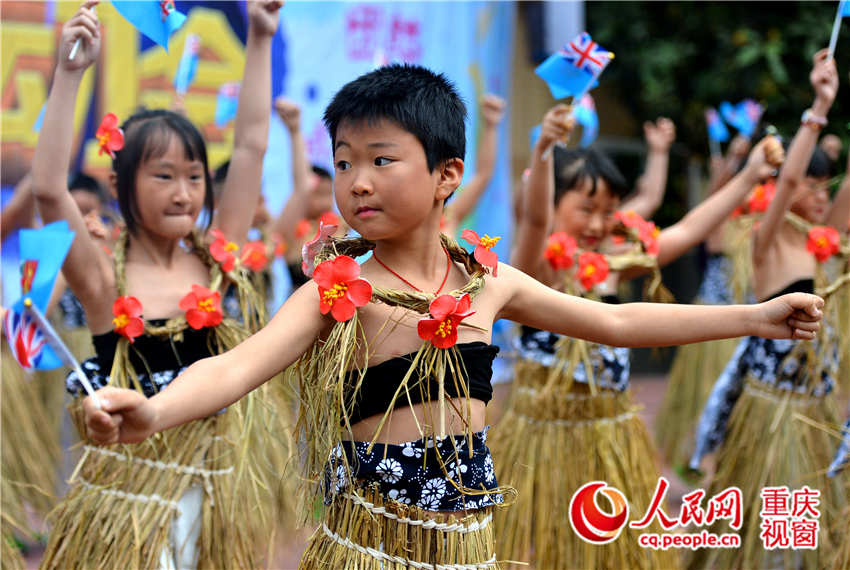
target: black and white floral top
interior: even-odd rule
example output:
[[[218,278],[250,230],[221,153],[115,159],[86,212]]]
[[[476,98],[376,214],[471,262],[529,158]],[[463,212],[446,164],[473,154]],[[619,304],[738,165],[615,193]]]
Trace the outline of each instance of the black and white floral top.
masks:
[[[706,266],[702,281],[698,293],[698,297],[701,303],[713,305],[725,305],[732,304],[734,297],[730,283],[732,271],[732,261],[724,255],[720,254],[710,254],[707,260]]]
[[[62,317],[62,323],[65,328],[71,330],[87,326],[86,316],[83,307],[79,301],[68,287],[59,299],[58,304]]]

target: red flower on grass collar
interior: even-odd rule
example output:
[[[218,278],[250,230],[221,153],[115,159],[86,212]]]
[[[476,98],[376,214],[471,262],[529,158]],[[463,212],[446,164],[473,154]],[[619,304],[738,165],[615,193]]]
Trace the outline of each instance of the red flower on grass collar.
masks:
[[[342,255],[331,260],[325,261],[316,266],[313,272],[313,278],[318,286],[320,298],[320,310],[323,315],[330,312],[333,318],[339,322],[347,321],[353,317],[357,308],[365,305],[370,301],[372,293],[372,286],[366,281],[359,278],[360,272],[360,267],[355,260],[348,256]]]
[[[813,254],[820,263],[827,261],[832,255],[839,252],[840,248],[840,238],[837,230],[829,226],[815,226],[808,232],[807,246],[807,250]]]
[[[748,199],[747,208],[750,213],[761,213],[766,212],[776,192],[775,182],[771,181],[766,182],[766,183],[756,186],[751,195]]]
[[[645,221],[639,214],[632,210],[626,211],[616,211],[614,214],[615,219],[619,220],[626,228],[640,228]]]
[[[660,249],[658,239],[659,234],[660,236],[660,229],[656,226],[654,222],[648,221],[644,221],[638,228],[638,235],[648,255],[657,256]]]
[[[319,220],[320,223],[326,226],[331,225],[339,226],[339,216],[335,212],[331,211],[327,211],[320,215]]]
[[[240,248],[234,242],[228,241],[221,231],[216,229],[211,232],[216,238],[210,246],[210,252],[215,260],[221,264],[223,270],[226,272],[233,270],[236,260],[235,256],[232,252],[236,251]]]
[[[115,157],[115,151],[121,150],[124,145],[124,136],[123,132],[118,126],[118,117],[113,113],[107,113],[104,117],[95,134],[99,147],[98,156],[106,152],[114,159]]]
[[[197,330],[207,327],[213,327],[219,324],[222,320],[223,316],[221,308],[221,300],[219,291],[212,291],[199,285],[193,284],[192,291],[181,299],[178,306],[185,311],[185,316],[188,323],[193,329]]]
[[[498,258],[496,253],[491,250],[498,242],[502,238],[498,236],[492,238],[486,234],[481,238],[475,231],[468,229],[464,229],[461,235],[462,239],[475,246],[473,253],[475,260],[482,265],[488,267],[492,268],[493,276],[497,278]]]
[[[432,318],[423,318],[418,322],[417,329],[420,338],[430,341],[433,346],[443,349],[453,347],[457,342],[457,332],[460,322],[475,313],[469,310],[471,305],[471,300],[468,294],[464,294],[459,300],[448,293],[437,297],[429,304],[429,312]]]
[[[130,296],[121,296],[116,299],[113,305],[113,321],[114,331],[123,336],[133,343],[135,338],[142,335],[144,331],[144,325],[143,321],[140,317],[142,313],[142,306],[137,298]]]
[[[583,288],[587,291],[592,290],[595,285],[604,282],[609,273],[609,267],[607,261],[603,255],[593,252],[583,252],[578,259],[578,279]]]
[[[241,260],[241,264],[255,272],[262,271],[266,266],[268,262],[268,258],[265,244],[261,241],[254,241],[245,244]]]
[[[549,236],[544,256],[552,268],[557,271],[570,268],[574,263],[573,257],[577,248],[576,240],[571,236],[563,232],[555,232]]]
[[[311,224],[309,220],[305,219],[302,219],[297,222],[295,230],[295,235],[297,238],[301,238],[305,236],[310,232]]]

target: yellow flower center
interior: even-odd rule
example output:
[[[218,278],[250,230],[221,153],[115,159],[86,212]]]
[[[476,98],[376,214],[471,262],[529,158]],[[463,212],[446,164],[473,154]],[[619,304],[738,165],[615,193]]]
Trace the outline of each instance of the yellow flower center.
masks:
[[[660,234],[660,229],[657,227],[655,227],[652,232],[652,236],[655,238],[657,238]]]
[[[820,236],[814,241],[816,241],[816,245],[820,248],[826,248],[828,245],[828,241],[826,237],[824,236]]]
[[[592,265],[589,265],[585,267],[584,272],[585,276],[590,276],[594,275],[596,271],[596,267]]]
[[[553,243],[549,246],[549,250],[552,255],[558,257],[564,255],[564,249],[561,244],[556,242],[557,243]]]
[[[213,305],[213,299],[205,299],[198,302],[199,309],[208,312],[213,312],[215,309]]]
[[[129,323],[129,318],[124,313],[113,318],[113,324],[116,329],[120,329],[126,327]]]
[[[499,236],[491,238],[489,235],[485,234],[483,238],[480,239],[480,245],[488,250],[495,246],[501,238]]]
[[[343,297],[348,289],[347,285],[344,283],[336,283],[332,288],[327,290],[323,292],[323,299],[326,304],[332,306],[335,300]]]
[[[228,252],[235,251],[239,249],[238,245],[237,245],[233,242],[227,242],[225,246],[225,251]]]
[[[448,336],[452,333],[453,327],[452,322],[448,319],[441,322],[436,332],[436,334],[444,338]]]
[[[98,139],[99,146],[104,147],[108,144],[110,137],[108,132],[97,136],[97,141]]]

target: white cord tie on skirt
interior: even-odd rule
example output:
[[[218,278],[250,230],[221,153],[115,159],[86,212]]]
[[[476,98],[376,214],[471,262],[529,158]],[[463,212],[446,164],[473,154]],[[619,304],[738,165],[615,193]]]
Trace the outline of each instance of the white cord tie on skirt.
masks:
[[[176,501],[167,500],[156,494],[146,495],[135,494],[113,489],[106,488],[101,486],[92,484],[80,477],[79,481],[82,486],[88,489],[96,489],[102,494],[117,497],[121,499],[146,503],[155,503],[166,506],[176,511],[180,511]]]
[[[85,445],[84,448],[87,453],[93,451],[117,459],[125,461],[130,460],[135,463],[162,470],[173,470],[179,473],[207,477],[212,476],[227,475],[233,472],[233,466],[223,469],[215,470],[211,470],[190,466],[180,464],[175,462],[167,463],[148,459],[129,456],[96,446]]]
[[[426,520],[420,520],[401,517],[391,512],[387,512],[386,507],[377,507],[359,495],[345,493],[344,497],[351,500],[356,504],[363,506],[372,513],[380,515],[403,524],[408,524],[414,526],[420,526],[424,529],[431,530],[437,530],[447,532],[457,532],[463,534],[479,531],[487,527],[492,520],[492,513],[488,514],[480,521],[476,520],[467,526],[459,523],[440,523],[432,519]]]

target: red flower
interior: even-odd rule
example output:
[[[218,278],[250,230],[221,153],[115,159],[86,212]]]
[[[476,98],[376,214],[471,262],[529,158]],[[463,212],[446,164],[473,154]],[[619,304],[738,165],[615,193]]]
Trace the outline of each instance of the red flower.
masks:
[[[285,255],[287,249],[287,245],[281,234],[276,233],[272,235],[272,239],[274,246],[273,256],[277,258],[282,257]]]
[[[301,219],[297,224],[295,230],[295,235],[297,238],[301,238],[305,236],[310,232],[311,226],[309,220],[305,219]]]
[[[333,235],[337,229],[337,225],[332,225],[326,226],[320,222],[319,227],[316,234],[312,240],[302,245],[302,272],[309,277],[313,276],[315,268],[315,258],[322,249],[326,243]]]
[[[815,226],[808,232],[807,250],[815,255],[816,259],[822,263],[829,259],[832,255],[839,252],[840,246],[840,238],[837,230],[829,226]]]
[[[744,214],[744,210],[743,207],[739,206],[739,207],[735,208],[730,215],[730,219],[735,219],[739,217]]]
[[[223,316],[221,308],[220,295],[218,291],[213,292],[206,288],[199,285],[193,284],[192,291],[182,298],[179,303],[179,307],[186,311],[186,319],[188,323],[193,329],[198,330],[205,327],[213,327],[219,324],[222,320]]]
[[[638,236],[649,255],[657,256],[659,249],[658,237],[660,234],[660,229],[656,226],[654,222],[648,221],[644,221],[638,228]]]
[[[99,145],[98,156],[106,152],[114,159],[115,157],[115,151],[121,150],[124,145],[124,135],[122,130],[118,126],[118,117],[113,113],[107,113],[104,117],[95,135]]]
[[[615,219],[619,220],[626,228],[640,228],[645,221],[642,217],[633,210],[627,211],[616,211],[614,215]]]
[[[316,266],[313,274],[313,278],[318,286],[320,298],[320,310],[322,314],[330,313],[336,321],[343,322],[352,318],[357,307],[365,306],[370,300],[372,293],[372,287],[366,280],[359,279],[360,267],[355,260],[348,256],[342,255],[331,260],[325,261]]]
[[[320,215],[319,220],[320,223],[326,226],[331,225],[339,225],[339,217],[334,211],[328,211]]]
[[[418,323],[417,328],[420,338],[430,341],[433,346],[443,349],[453,347],[457,342],[457,332],[459,323],[464,319],[472,315],[475,311],[469,311],[471,304],[471,300],[468,294],[464,294],[459,300],[448,294],[437,296],[429,305],[429,312],[433,319],[423,318]]]
[[[498,236],[490,238],[486,233],[482,239],[475,231],[468,229],[464,229],[461,235],[462,238],[469,243],[476,246],[473,252],[474,259],[481,265],[492,268],[494,277],[497,277],[498,257],[496,253],[491,250],[498,242],[502,238]]]
[[[609,269],[607,261],[603,255],[593,252],[582,252],[578,259],[578,278],[582,286],[586,291],[590,291],[595,285],[605,281],[609,273]]]
[[[563,232],[555,232],[549,236],[547,245],[544,256],[554,270],[568,269],[573,265],[574,261],[573,257],[577,248],[576,240],[571,236]]]
[[[232,252],[236,251],[240,248],[235,243],[227,240],[221,231],[216,229],[211,232],[216,238],[210,246],[210,251],[214,259],[221,264],[222,268],[225,272],[231,271],[235,265],[235,256]]]
[[[114,331],[128,339],[133,344],[134,338],[142,335],[144,331],[144,325],[143,321],[140,317],[142,313],[142,306],[137,298],[130,296],[117,297],[113,305],[113,319]]]
[[[747,208],[750,213],[766,212],[775,194],[776,190],[775,182],[769,181],[764,184],[756,186],[747,203]]]
[[[262,271],[268,263],[268,259],[265,244],[261,241],[255,241],[246,243],[243,249],[243,253],[241,259],[241,264],[256,272]]]

